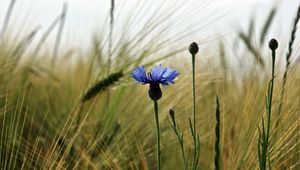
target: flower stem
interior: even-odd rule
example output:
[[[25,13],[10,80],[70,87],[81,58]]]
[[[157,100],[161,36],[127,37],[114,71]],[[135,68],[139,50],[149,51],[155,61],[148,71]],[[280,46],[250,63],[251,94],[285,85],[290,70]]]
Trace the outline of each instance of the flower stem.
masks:
[[[275,50],[272,50],[272,77],[271,81],[270,96],[269,106],[268,110],[269,110],[268,114],[267,125],[267,139],[266,139],[268,143],[269,135],[270,123],[270,119],[272,108],[272,101],[273,93],[274,79],[275,75],[274,71],[275,67],[275,57],[276,55]]]
[[[216,121],[215,134],[216,138],[215,145],[215,170],[219,170],[220,168],[220,108],[219,99],[217,95],[216,100],[216,107],[217,105],[216,112]]]
[[[172,121],[172,123],[170,123],[173,130],[178,140],[181,152],[181,154],[183,162],[183,166],[184,170],[188,170],[188,160],[185,155],[184,145],[184,141],[183,132],[182,133],[178,125],[177,124],[175,116],[175,111],[171,109],[170,109],[169,113],[171,117]],[[173,126],[172,124],[173,122]]]
[[[189,47],[189,51],[192,56],[192,83],[193,103],[192,116],[193,114],[193,119],[192,121],[189,117],[189,122],[192,135],[193,139],[194,146],[193,151],[193,164],[192,169],[195,170],[197,169],[199,160],[200,148],[200,141],[198,133],[197,135],[196,120],[196,110],[195,91],[195,55],[198,53],[199,49],[198,44],[194,42],[192,43],[191,43]]]
[[[271,39],[269,43],[269,47],[272,51],[272,76],[270,82],[269,81],[268,92],[266,98],[266,113],[267,119],[266,123],[267,125],[266,130],[264,124],[264,120],[262,120],[262,133],[259,128],[259,135],[258,152],[259,164],[260,170],[266,170],[268,164],[269,168],[270,169],[271,169],[270,152],[269,153],[270,146],[269,142],[270,130],[271,119],[272,105],[273,92],[275,73],[275,64],[276,50],[278,46],[278,42],[274,39]]]
[[[160,128],[159,121],[158,108],[158,104],[157,100],[152,100],[154,101],[154,105],[155,119],[156,123],[157,139],[157,170],[160,170],[161,168],[161,157],[160,159],[161,155],[160,142]]]
[[[193,79],[192,77],[193,81],[192,79],[193,83],[192,81],[193,91],[193,121],[194,129],[194,133],[197,134],[196,131],[196,112],[195,114],[196,110],[195,112],[196,108],[195,95],[195,55],[192,55],[192,73]]]
[[[192,110],[193,118],[193,141],[194,145],[193,158],[193,169],[196,169],[198,160],[197,154],[198,150],[196,137],[197,136],[196,119],[196,99],[195,99],[196,97],[195,92],[196,94],[195,89],[195,54],[192,54],[192,87],[193,91],[192,89],[193,100],[192,98],[193,102],[193,112]]]

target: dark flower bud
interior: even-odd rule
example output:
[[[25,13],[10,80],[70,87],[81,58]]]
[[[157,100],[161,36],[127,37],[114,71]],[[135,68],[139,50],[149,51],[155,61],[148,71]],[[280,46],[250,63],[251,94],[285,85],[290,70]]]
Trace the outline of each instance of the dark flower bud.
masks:
[[[154,101],[156,101],[160,99],[162,95],[162,92],[158,83],[153,84],[152,82],[150,85],[150,87],[148,91],[149,97]]]
[[[197,54],[199,50],[199,48],[197,44],[197,43],[194,42],[190,44],[189,48],[189,52],[193,55]]]
[[[269,42],[269,48],[273,51],[275,51],[278,47],[278,43],[276,39],[271,39]]]
[[[176,127],[175,113],[173,109],[170,109],[169,112],[169,114],[172,120],[174,128],[175,127]]]

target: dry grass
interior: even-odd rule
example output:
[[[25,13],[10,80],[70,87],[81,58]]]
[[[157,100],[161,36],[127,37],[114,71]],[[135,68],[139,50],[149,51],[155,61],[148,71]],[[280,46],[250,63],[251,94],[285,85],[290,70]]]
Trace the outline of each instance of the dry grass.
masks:
[[[179,146],[168,121],[169,117],[168,113],[169,109],[175,109],[177,119],[183,131],[187,148],[193,143],[189,132],[188,119],[192,112],[192,90],[190,66],[190,56],[186,53],[180,53],[185,50],[188,44],[176,45],[171,40],[178,40],[178,36],[171,39],[161,37],[154,32],[148,36],[142,32],[132,39],[121,37],[113,51],[110,71],[111,75],[106,75],[107,56],[105,51],[107,43],[104,38],[95,38],[94,44],[83,59],[71,50],[61,54],[57,59],[55,67],[52,67],[51,54],[43,53],[27,52],[25,57],[22,51],[16,55],[15,51],[21,48],[11,42],[7,36],[0,40],[0,137],[0,169],[146,169],[155,169],[155,130],[151,102],[147,95],[148,87],[135,85],[130,78],[130,71],[137,65],[143,64],[148,66],[158,62],[176,67],[180,73],[175,85],[163,89],[163,98],[159,101],[162,138],[162,169],[181,169],[182,165]],[[224,169],[258,169],[257,151],[258,127],[265,112],[265,97],[270,71],[268,67],[258,68],[257,63],[235,72],[235,66],[229,64],[228,59],[233,57],[228,53],[229,47],[221,43],[220,56],[214,56],[214,60],[209,60],[200,54],[196,57],[197,115],[198,131],[201,143],[200,164],[201,169],[213,169],[214,164],[215,128],[215,96],[218,95],[220,99],[221,123],[220,166]],[[300,118],[299,114],[300,98],[300,75],[296,68],[300,65],[295,63],[289,72],[285,87],[285,96],[278,126],[274,126],[278,117],[272,114],[271,127],[271,160],[273,169],[300,169],[300,145],[299,140]],[[275,79],[273,106],[273,114],[279,110],[282,79],[278,75]],[[156,15],[149,19],[148,26],[145,32],[151,31],[151,26],[164,32],[168,31],[168,26],[155,25]],[[97,88],[85,102],[81,102],[83,95],[102,82],[104,88]],[[254,49],[267,66],[271,61],[268,53],[264,55],[260,49]],[[105,81],[121,69],[124,73],[112,81]],[[107,106],[106,95],[109,91],[111,100]],[[206,53],[214,54],[215,50],[207,49]],[[20,62],[16,57],[25,58],[24,62]],[[30,43],[25,37],[21,42]],[[71,63],[69,59],[73,57],[77,58]],[[36,60],[31,60],[31,55],[35,55]],[[179,53],[182,58],[175,57]],[[172,56],[172,60],[164,60]],[[41,60],[49,57],[49,61]],[[276,73],[280,75],[279,68]]]

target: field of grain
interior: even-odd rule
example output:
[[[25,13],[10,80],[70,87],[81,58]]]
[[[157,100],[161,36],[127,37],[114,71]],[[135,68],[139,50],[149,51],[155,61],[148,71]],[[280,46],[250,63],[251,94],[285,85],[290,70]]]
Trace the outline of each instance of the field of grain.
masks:
[[[286,26],[287,33],[283,33],[284,37],[278,38],[270,35],[269,30],[277,30],[273,22],[278,11],[276,7],[268,9],[269,13],[261,24],[250,19],[246,30],[236,28],[232,39],[216,36],[206,40],[195,36],[193,41],[185,41],[185,37],[202,30],[197,26],[186,31],[179,25],[189,19],[189,13],[184,13],[174,26],[169,20],[172,16],[172,9],[168,12],[157,13],[145,19],[145,25],[141,28],[135,28],[134,23],[139,22],[138,18],[128,14],[128,18],[116,17],[118,8],[114,8],[114,0],[112,0],[107,20],[108,28],[93,36],[92,44],[86,52],[81,49],[74,48],[66,49],[61,42],[68,8],[66,3],[61,13],[45,31],[40,33],[39,27],[23,34],[10,30],[16,1],[12,0],[6,12],[4,23],[0,24],[0,169],[117,169],[142,169],[147,170],[156,169],[173,170],[190,169],[222,169],[227,170],[264,169],[300,169],[300,64],[297,28],[300,15],[300,3],[291,24]],[[175,83],[165,87],[161,85],[162,97],[158,100],[149,97],[148,90],[153,82],[143,85],[136,82],[132,77],[133,70],[138,66],[145,66],[147,72],[160,64],[165,67],[171,67],[181,73],[175,78]],[[120,25],[115,24],[117,19],[124,21],[125,32],[119,33],[114,32]],[[56,38],[53,46],[45,46],[48,36],[53,34]],[[190,45],[194,41],[199,47],[199,51],[195,53]],[[192,66],[192,55],[195,60],[195,70]],[[146,7],[142,7],[139,12],[147,12]],[[276,43],[270,38],[275,38],[279,45],[275,49]],[[155,122],[155,110],[159,119]],[[160,154],[156,151],[159,142]],[[254,27],[259,27],[260,32],[255,31]],[[136,29],[133,34],[130,29]],[[36,37],[39,32],[42,36]]]

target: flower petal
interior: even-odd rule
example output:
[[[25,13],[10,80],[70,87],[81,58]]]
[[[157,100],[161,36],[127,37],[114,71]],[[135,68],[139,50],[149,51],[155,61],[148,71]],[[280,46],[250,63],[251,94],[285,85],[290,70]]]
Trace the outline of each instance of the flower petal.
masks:
[[[144,66],[142,66],[135,68],[131,74],[132,78],[134,78],[138,83],[145,84],[149,83],[150,84],[162,84],[163,86],[167,86],[170,84],[174,84],[174,81],[175,79],[179,74],[176,70],[170,67],[166,67],[165,69],[162,65],[155,65],[151,71],[146,74],[146,72]]]
[[[139,83],[144,84],[148,83],[148,78],[147,80],[146,72],[144,66],[138,66],[140,67],[136,67],[131,74],[131,77],[137,81]]]
[[[170,68],[166,68],[166,70],[162,76],[163,80],[164,78],[165,80],[168,84],[170,83],[174,84],[174,80],[179,74],[175,69],[168,67]]]

